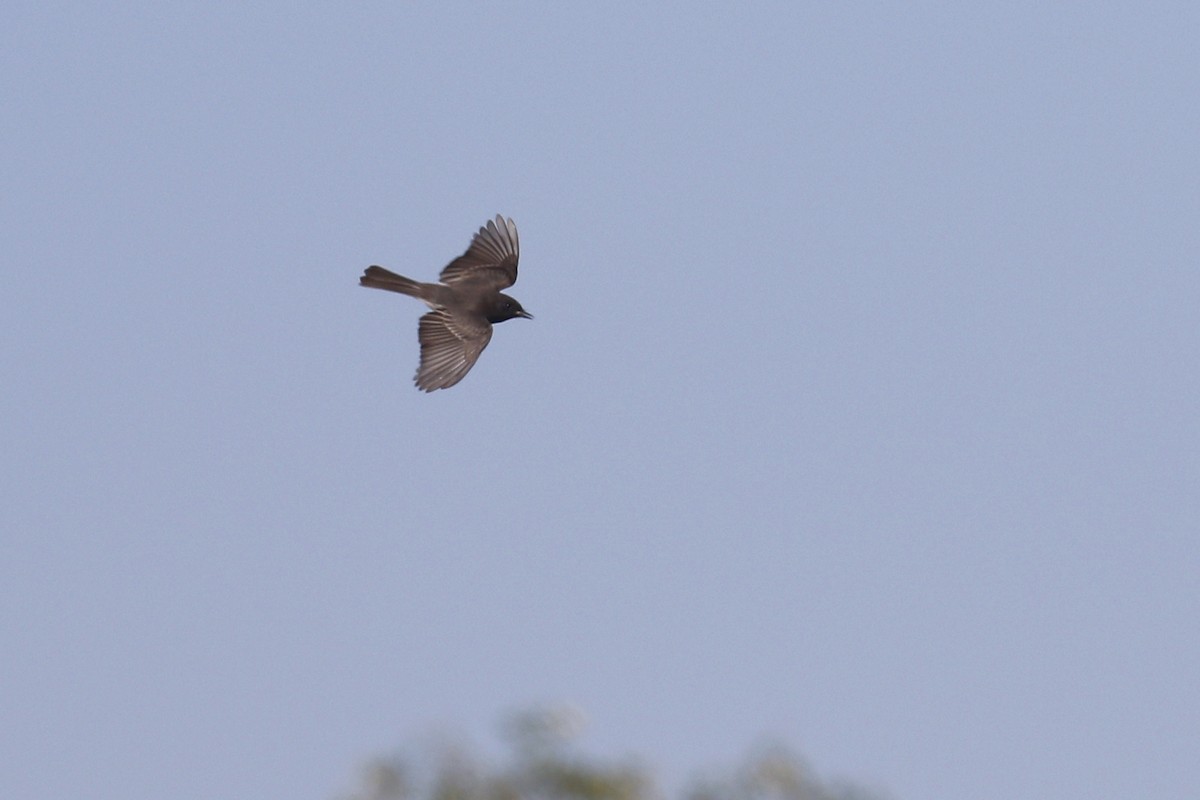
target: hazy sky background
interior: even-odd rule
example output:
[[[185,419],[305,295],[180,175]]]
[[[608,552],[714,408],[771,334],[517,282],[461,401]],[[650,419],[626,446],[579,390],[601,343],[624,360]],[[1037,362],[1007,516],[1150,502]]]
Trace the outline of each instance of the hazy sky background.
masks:
[[[0,636],[0,797],[325,799],[352,784],[356,764],[435,727],[486,742],[505,712],[540,703],[575,703],[590,715],[587,751],[648,756],[668,785],[738,757],[764,736],[789,741],[818,768],[914,800],[1189,797],[1200,787],[1200,326],[1200,13],[1194,3],[598,4],[13,3],[0,10],[0,258]],[[497,211],[519,223],[522,277],[512,292],[537,318],[501,324],[478,365],[458,387],[426,396],[412,388],[419,302],[356,286],[368,263],[430,280]]]

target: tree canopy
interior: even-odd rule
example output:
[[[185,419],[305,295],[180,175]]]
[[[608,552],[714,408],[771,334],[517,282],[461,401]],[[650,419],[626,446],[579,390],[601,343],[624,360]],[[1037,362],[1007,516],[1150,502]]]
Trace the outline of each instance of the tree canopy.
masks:
[[[503,725],[506,756],[503,764],[489,764],[461,745],[442,745],[428,759],[402,754],[374,759],[362,768],[359,787],[338,800],[667,800],[642,762],[608,763],[581,753],[574,742],[583,728],[583,714],[571,709],[535,710],[515,715]],[[734,768],[704,773],[679,793],[678,800],[883,800],[879,794],[848,783],[821,781],[799,755],[779,745],[755,749]]]

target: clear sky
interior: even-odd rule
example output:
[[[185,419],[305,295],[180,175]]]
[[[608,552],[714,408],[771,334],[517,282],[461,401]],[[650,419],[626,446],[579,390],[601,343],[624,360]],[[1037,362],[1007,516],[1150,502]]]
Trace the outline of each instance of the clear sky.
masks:
[[[1200,787],[1200,49],[1200,13],[1194,3],[517,3],[16,3],[0,10],[0,259],[0,797],[327,798],[348,786],[360,761],[437,725],[485,741],[505,712],[539,703],[575,703],[592,720],[583,747],[599,754],[643,754],[672,786],[697,768],[732,762],[763,736],[790,742],[824,775],[844,776],[908,800],[1189,797]],[[537,320],[505,322],[463,384],[428,396],[412,388],[419,302],[356,285],[372,262],[429,281],[496,212],[516,219],[523,248],[516,295]]]

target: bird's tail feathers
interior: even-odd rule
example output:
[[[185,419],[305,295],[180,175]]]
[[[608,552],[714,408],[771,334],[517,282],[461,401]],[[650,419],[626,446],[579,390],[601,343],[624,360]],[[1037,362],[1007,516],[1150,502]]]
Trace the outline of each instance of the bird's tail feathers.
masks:
[[[374,288],[397,292],[416,297],[421,297],[421,283],[400,275],[379,266],[369,266],[360,278],[360,285],[365,287]]]

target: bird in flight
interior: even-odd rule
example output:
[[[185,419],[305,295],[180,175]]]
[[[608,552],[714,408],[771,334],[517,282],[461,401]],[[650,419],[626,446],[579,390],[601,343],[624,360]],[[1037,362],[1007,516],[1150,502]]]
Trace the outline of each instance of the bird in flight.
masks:
[[[432,309],[419,319],[420,364],[414,378],[417,388],[427,392],[448,388],[458,383],[473,366],[490,340],[494,324],[518,317],[532,319],[517,300],[500,292],[516,283],[520,241],[514,221],[498,215],[477,232],[465,253],[452,261],[440,272],[439,283],[424,283],[412,280],[378,266],[369,266],[359,280],[361,286],[399,292],[422,300]]]

